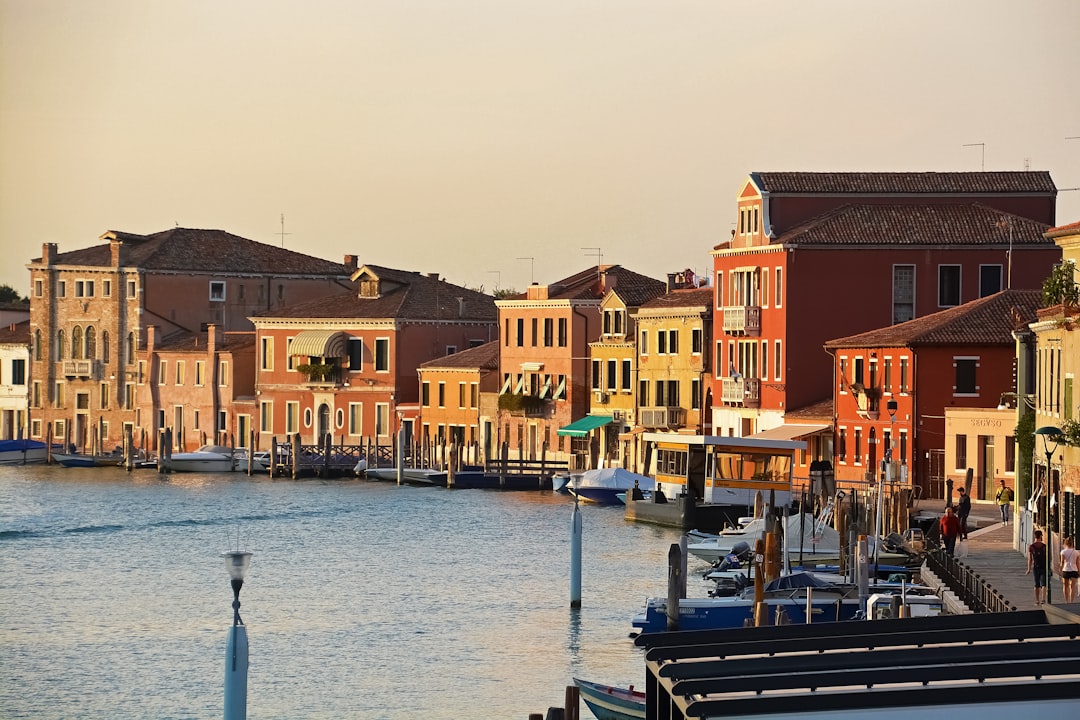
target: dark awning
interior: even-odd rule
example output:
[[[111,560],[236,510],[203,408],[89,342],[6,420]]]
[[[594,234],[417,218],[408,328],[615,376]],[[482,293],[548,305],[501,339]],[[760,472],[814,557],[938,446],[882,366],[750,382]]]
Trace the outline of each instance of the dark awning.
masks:
[[[342,358],[347,356],[348,340],[348,335],[342,331],[324,330],[304,330],[292,339],[289,350],[290,356],[306,356]]]
[[[610,423],[614,420],[612,416],[596,416],[588,415],[568,425],[558,429],[557,435],[561,436],[580,437],[585,437],[589,431]]]

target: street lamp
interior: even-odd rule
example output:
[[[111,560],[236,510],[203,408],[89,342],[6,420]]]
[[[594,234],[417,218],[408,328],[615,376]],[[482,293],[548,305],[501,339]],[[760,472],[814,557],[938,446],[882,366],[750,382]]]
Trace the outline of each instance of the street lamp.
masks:
[[[238,550],[223,553],[234,596],[232,607],[234,611],[233,624],[227,641],[224,696],[224,720],[246,720],[248,659],[248,642],[246,630],[239,613],[240,604],[239,597],[245,574],[250,565],[252,553]]]
[[[1045,519],[1046,541],[1046,603],[1051,605],[1052,565],[1052,524],[1050,520],[1050,514],[1052,493],[1051,478],[1051,461],[1053,456],[1060,444],[1064,432],[1057,426],[1043,426],[1034,431],[1036,435],[1042,436],[1043,445],[1046,458],[1046,475],[1045,479],[1046,497],[1046,515]]]
[[[893,434],[891,430],[895,421],[895,416],[898,409],[898,404],[895,398],[890,398],[885,405],[890,418],[890,427],[889,440],[883,452],[883,461],[885,476],[885,482],[879,483],[878,494],[878,501],[876,525],[876,534],[874,552],[875,577],[879,570],[880,547],[882,543],[885,483],[891,486],[892,482],[891,471]]]

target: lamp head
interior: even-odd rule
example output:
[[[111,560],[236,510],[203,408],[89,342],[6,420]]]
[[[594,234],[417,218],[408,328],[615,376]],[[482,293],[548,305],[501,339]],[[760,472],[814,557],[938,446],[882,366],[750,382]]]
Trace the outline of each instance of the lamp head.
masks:
[[[226,562],[226,566],[231,580],[242,582],[251,561],[252,553],[245,551],[230,551],[222,554]]]
[[[887,403],[886,406],[887,411],[891,418],[895,417],[898,407],[898,403],[894,398],[890,398]]]
[[[1043,426],[1034,431],[1034,434],[1042,436],[1044,450],[1048,456],[1052,455],[1056,450],[1060,443],[1064,434],[1060,427],[1054,426]],[[1049,443],[1053,443],[1052,448]]]

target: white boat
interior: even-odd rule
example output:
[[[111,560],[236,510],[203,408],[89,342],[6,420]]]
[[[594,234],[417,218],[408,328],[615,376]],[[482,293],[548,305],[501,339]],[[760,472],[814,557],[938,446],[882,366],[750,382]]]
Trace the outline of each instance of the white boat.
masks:
[[[787,540],[787,551],[790,558],[807,557],[815,557],[822,559],[838,557],[840,549],[839,535],[831,526],[819,523],[809,514],[787,516],[785,527]],[[726,557],[740,543],[748,543],[752,549],[756,540],[764,535],[766,524],[764,518],[756,518],[739,528],[725,531],[719,535],[687,544],[687,552],[708,562],[713,563]]]
[[[631,492],[636,486],[643,491],[652,491],[656,485],[654,479],[617,467],[591,470],[573,476],[568,486],[570,493],[584,500],[602,504],[615,504],[619,502],[617,494],[621,492]]]
[[[623,688],[585,681],[574,677],[574,682],[579,688],[580,696],[598,720],[634,720],[647,717],[645,707],[646,697],[645,693],[634,689],[633,686]]]
[[[169,459],[169,469],[174,472],[228,472],[236,470],[247,470],[247,450],[242,448],[233,449],[228,447],[212,445],[206,445],[193,452],[174,453]],[[254,469],[260,471],[267,469],[262,463],[254,458]]]
[[[25,464],[42,463],[46,461],[46,445],[42,442],[25,439],[19,440],[6,440],[0,441],[0,465],[15,464]]]

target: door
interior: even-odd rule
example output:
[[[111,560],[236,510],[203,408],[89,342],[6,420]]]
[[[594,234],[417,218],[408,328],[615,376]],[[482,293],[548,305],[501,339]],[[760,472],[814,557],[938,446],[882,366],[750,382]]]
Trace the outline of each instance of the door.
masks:
[[[324,441],[325,435],[331,432],[330,423],[330,406],[326,403],[322,403],[319,408],[318,413],[317,433],[316,444],[321,445]]]
[[[983,499],[992,499],[996,494],[994,479],[995,475],[995,449],[993,436],[979,436],[978,443],[980,449],[981,469],[978,480],[978,498]]]

